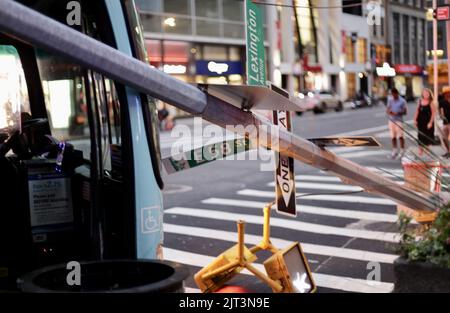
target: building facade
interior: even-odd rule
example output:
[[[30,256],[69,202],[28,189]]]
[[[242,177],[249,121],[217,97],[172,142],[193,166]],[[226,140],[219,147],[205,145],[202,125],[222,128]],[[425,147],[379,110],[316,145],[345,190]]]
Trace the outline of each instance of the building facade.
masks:
[[[244,9],[243,2],[232,0],[135,0],[141,17],[150,64],[177,78],[190,83],[233,84],[243,84],[245,80],[245,46]],[[173,114],[178,115],[183,113],[170,107]]]
[[[388,17],[388,24],[386,29],[389,30],[388,38],[392,51],[392,61],[397,75],[393,79],[393,84],[400,92],[404,96],[409,99],[412,99],[420,96],[424,83],[426,83],[426,61],[427,31],[426,8],[427,4],[425,0],[392,0],[386,2],[386,10]]]

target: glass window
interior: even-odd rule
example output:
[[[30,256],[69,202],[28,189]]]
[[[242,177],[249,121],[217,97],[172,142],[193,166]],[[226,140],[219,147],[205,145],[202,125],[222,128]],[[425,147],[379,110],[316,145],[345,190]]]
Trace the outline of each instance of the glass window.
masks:
[[[410,64],[410,54],[409,56],[410,51],[409,47],[410,39],[410,28],[409,17],[404,15],[403,18],[403,34],[402,38],[403,42],[403,63],[406,64]]]
[[[163,21],[162,16],[144,13],[139,16],[141,16],[141,20],[144,30],[150,32],[155,32],[159,33],[163,31],[162,30]]]
[[[218,2],[217,0],[195,0],[195,5],[196,15],[198,16],[210,18],[217,18],[219,17]]]
[[[188,15],[190,14],[190,1],[188,0],[164,0],[163,3],[164,8],[164,12],[177,14]]]
[[[401,59],[400,40],[400,36],[398,35],[397,36],[393,36],[394,38],[394,42],[393,46],[394,50],[394,63],[399,64],[401,63]],[[396,13],[394,13],[393,18],[393,33],[395,34],[400,34],[400,15]]]
[[[192,34],[192,22],[191,18],[169,17],[165,17],[162,22],[164,31],[165,33],[178,34]]]
[[[162,0],[137,0],[135,1],[138,11],[158,12],[160,12],[162,11]]]
[[[204,60],[228,60],[226,47],[220,46],[216,46],[206,45],[208,46],[204,46],[203,52],[203,56]]]
[[[413,17],[412,19],[411,17],[411,42],[413,46],[411,50],[411,63],[413,64],[417,64],[418,62],[417,54],[418,52],[416,48],[417,46],[417,19]]]
[[[354,63],[355,61],[355,47],[352,39],[351,36],[346,36],[345,44],[346,44],[345,48],[346,54],[346,61],[349,63]]]
[[[223,18],[227,20],[239,21],[243,21],[244,19],[244,2],[242,2],[234,0],[222,0],[223,6]]]
[[[217,21],[213,21],[197,20],[196,26],[197,28],[197,35],[207,36],[211,36],[216,37],[220,36],[220,25]]]
[[[363,38],[358,38],[357,42],[358,54],[358,63],[366,63],[367,61],[367,40]]]
[[[41,50],[36,50],[37,62],[42,83],[46,108],[52,135],[59,140],[70,140],[76,149],[83,151],[85,157],[90,155],[90,148],[89,131],[87,113],[87,103],[85,85],[85,81],[81,67],[66,61],[61,58],[51,55]]]
[[[244,39],[245,35],[244,25],[242,24],[228,23],[224,23],[224,37]]]
[[[30,113],[30,108],[27,87],[22,65],[20,59],[18,52],[14,46],[8,45],[0,45],[0,129],[0,133],[8,133],[19,128],[20,126],[20,118],[21,112],[25,112]]]

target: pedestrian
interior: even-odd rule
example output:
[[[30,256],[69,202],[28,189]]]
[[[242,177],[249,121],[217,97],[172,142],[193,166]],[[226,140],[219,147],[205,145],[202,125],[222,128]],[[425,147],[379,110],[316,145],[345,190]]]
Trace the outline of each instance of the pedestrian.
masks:
[[[419,142],[418,153],[419,157],[422,157],[424,148],[426,149],[434,143],[434,119],[436,115],[436,111],[434,103],[434,96],[431,90],[426,88],[422,92],[421,98],[419,99],[417,107],[414,118],[414,122],[418,130],[418,144]]]
[[[445,86],[447,87],[443,87],[442,92],[443,96],[440,102],[439,103],[439,109],[440,117],[441,117],[443,121],[443,125],[441,129],[442,138],[446,151],[443,157],[449,158],[450,156],[450,151],[448,139],[450,132],[450,86]]]
[[[391,93],[392,97],[389,98],[386,111],[389,119],[388,123],[389,127],[392,144],[392,153],[390,157],[393,159],[403,156],[405,149],[405,139],[404,139],[402,126],[403,120],[403,116],[407,114],[407,103],[405,99],[400,96],[399,92],[396,88],[392,88]],[[400,147],[399,151],[397,141],[399,141]]]

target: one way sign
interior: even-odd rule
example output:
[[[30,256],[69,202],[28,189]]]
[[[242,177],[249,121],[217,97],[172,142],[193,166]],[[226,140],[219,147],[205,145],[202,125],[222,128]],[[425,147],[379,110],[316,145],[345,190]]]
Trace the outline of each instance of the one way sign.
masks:
[[[294,159],[281,154],[277,152],[277,165],[275,177],[277,212],[283,214],[295,217],[297,216],[296,205],[296,191],[295,184],[294,163]],[[278,125],[282,129],[290,131],[292,130],[290,111],[274,111],[273,116],[274,124]],[[279,92],[285,96],[289,97],[289,94],[272,86],[272,90]]]

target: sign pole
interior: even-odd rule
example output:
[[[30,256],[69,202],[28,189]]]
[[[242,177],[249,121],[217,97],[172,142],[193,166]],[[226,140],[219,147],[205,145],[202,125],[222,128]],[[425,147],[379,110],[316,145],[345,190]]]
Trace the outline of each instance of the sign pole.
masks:
[[[254,86],[267,86],[266,77],[265,48],[264,45],[264,32],[261,8],[250,0],[245,0],[246,38],[247,76],[247,85]],[[294,159],[280,153],[276,153],[277,156],[276,161],[277,166],[275,176],[277,212],[283,214],[296,217],[296,207],[294,163]],[[279,126],[281,130],[292,131],[290,111],[273,111],[273,123]],[[276,87],[271,88],[289,99],[289,94]]]

